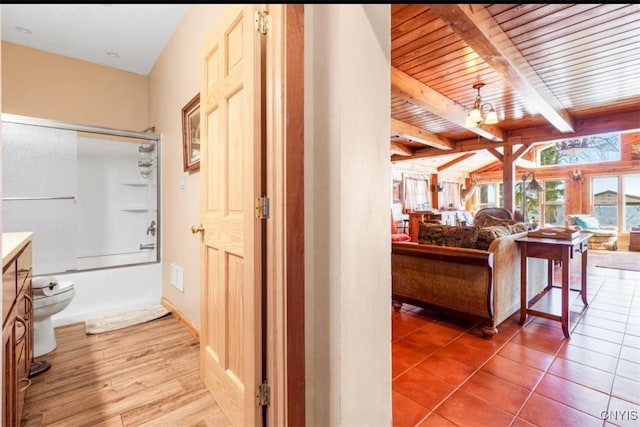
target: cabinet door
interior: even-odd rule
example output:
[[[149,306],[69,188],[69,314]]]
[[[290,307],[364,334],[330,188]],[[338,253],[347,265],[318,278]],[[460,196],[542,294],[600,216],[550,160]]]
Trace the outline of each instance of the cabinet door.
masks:
[[[13,260],[3,268],[3,286],[2,290],[3,294],[2,306],[3,320],[3,325],[7,323],[6,319],[15,301],[17,293],[17,283],[16,264],[15,260]]]
[[[15,307],[8,313],[6,326],[3,329],[3,368],[2,413],[2,426],[11,426],[20,425],[17,421],[17,378],[15,366],[16,361],[15,356],[15,335],[14,326],[16,313]]]

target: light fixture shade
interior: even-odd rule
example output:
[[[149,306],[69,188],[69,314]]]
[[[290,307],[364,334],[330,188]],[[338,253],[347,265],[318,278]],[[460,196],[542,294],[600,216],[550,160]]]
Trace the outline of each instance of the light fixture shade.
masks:
[[[534,177],[529,183],[526,187],[526,190],[529,191],[535,191],[540,192],[544,191],[543,187],[540,184]]]
[[[499,122],[498,117],[496,111],[492,108],[487,112],[484,123],[488,125],[493,125],[498,123]]]
[[[470,121],[472,121],[476,124],[477,124],[483,120],[481,111],[477,108],[473,108],[470,112],[468,117]]]

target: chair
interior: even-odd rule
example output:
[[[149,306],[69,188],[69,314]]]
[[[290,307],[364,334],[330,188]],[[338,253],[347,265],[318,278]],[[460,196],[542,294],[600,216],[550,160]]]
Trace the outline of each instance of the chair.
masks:
[[[575,228],[593,233],[593,236],[589,238],[588,243],[589,249],[596,249],[617,250],[618,229],[614,226],[604,226],[600,225],[599,221],[595,216],[586,214],[574,214],[566,216],[566,225],[570,228]]]
[[[410,236],[407,234],[398,232],[397,225],[393,217],[393,215],[391,215],[391,238],[392,242],[410,241]]]
[[[484,227],[484,224],[489,217],[501,219],[513,220],[512,213],[508,209],[497,207],[487,207],[479,210],[475,213],[473,220],[473,225],[480,227]]]

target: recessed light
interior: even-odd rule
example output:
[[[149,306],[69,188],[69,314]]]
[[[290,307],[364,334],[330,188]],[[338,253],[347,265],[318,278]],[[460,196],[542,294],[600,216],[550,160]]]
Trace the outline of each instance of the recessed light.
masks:
[[[24,34],[32,34],[32,31],[27,28],[19,26],[15,27],[17,31],[18,31]]]
[[[119,54],[115,52],[107,52],[107,55],[114,58],[119,58]]]

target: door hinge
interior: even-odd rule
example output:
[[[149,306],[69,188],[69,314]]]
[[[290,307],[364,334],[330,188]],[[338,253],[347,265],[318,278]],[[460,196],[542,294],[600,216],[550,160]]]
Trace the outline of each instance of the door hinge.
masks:
[[[270,402],[270,387],[265,379],[257,388],[256,395],[256,406],[269,406]]]
[[[261,219],[268,219],[270,214],[269,198],[266,196],[262,196],[256,199],[255,212],[256,210],[256,218]]]
[[[254,16],[255,29],[262,35],[267,35],[269,28],[269,16],[267,11],[255,11]]]

